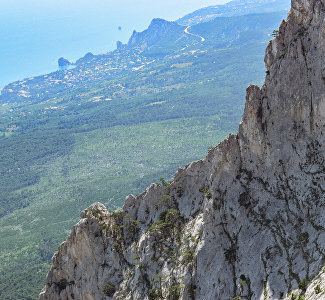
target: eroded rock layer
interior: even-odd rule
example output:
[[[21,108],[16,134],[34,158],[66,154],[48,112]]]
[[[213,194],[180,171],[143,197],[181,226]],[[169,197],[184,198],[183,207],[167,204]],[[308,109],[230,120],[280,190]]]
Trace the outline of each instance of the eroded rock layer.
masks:
[[[265,59],[267,71],[264,87],[250,86],[247,91],[247,99],[243,118],[237,135],[231,135],[208,154],[204,160],[195,162],[178,171],[172,181],[152,185],[142,194],[136,197],[128,196],[122,211],[108,212],[103,205],[96,203],[82,213],[80,222],[73,227],[71,234],[53,257],[53,263],[39,299],[79,299],[88,300],[111,299],[221,299],[280,299],[292,292],[304,294],[309,282],[322,268],[325,256],[325,139],[324,135],[325,101],[325,0],[293,0],[288,19],[281,24],[278,35],[267,47]],[[320,283],[316,294],[314,285],[307,290],[314,299],[324,299],[323,287]],[[320,272],[319,281],[324,277]]]

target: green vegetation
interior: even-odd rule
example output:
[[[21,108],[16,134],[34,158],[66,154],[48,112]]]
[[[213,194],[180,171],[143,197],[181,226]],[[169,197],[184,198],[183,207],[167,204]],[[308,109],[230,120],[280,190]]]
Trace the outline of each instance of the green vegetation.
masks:
[[[184,254],[184,262],[186,265],[192,262],[193,262],[193,261],[195,257],[195,251],[192,249],[188,249]]]
[[[180,298],[181,290],[182,289],[181,285],[177,284],[177,282],[174,282],[169,288],[169,299],[172,300],[178,300]]]
[[[207,43],[198,43],[197,38],[177,39],[168,55],[154,56],[162,45],[158,44],[148,50],[146,55],[137,50],[118,51],[97,57],[90,62],[81,62],[75,69],[57,72],[10,84],[6,89],[13,90],[0,96],[0,255],[0,298],[8,300],[35,299],[42,288],[51,258],[57,247],[70,232],[71,226],[78,221],[80,211],[96,201],[102,202],[110,209],[120,208],[127,193],[140,193],[151,183],[163,178],[171,178],[179,166],[204,157],[209,146],[215,145],[231,132],[236,132],[244,104],[246,87],[252,83],[261,84],[265,75],[263,58],[269,32],[282,20],[284,13],[239,19],[233,18],[191,27],[191,32],[204,36]],[[175,211],[168,211],[152,228],[169,228],[172,218],[180,218]],[[168,187],[169,181],[162,180],[162,185]],[[182,196],[184,191],[178,190],[178,197]],[[206,198],[213,196],[206,191]],[[220,36],[220,29],[226,34]]]
[[[264,299],[267,300],[268,294],[267,284],[267,280],[266,279],[262,281],[263,283],[263,287],[264,287],[263,291]]]
[[[300,291],[294,291],[296,292],[291,292],[288,296],[287,298],[291,300],[305,300],[305,295],[299,292]]]
[[[162,289],[157,287],[155,288],[153,288],[149,290],[148,294],[149,300],[153,300],[162,299]]]
[[[198,190],[202,193],[203,193],[205,198],[210,199],[212,198],[212,195],[209,191],[209,187],[203,187]]]
[[[243,286],[247,286],[247,282],[245,280],[241,280],[243,281],[240,281],[240,285]]]
[[[172,209],[168,209],[160,214],[159,218],[160,219],[156,221],[150,226],[149,231],[160,231],[165,232],[169,231],[175,227],[180,219],[180,214],[178,210]]]
[[[272,34],[273,38],[274,37],[278,36],[279,32],[279,30],[274,30]]]
[[[309,279],[305,278],[303,280],[298,283],[299,289],[300,289],[304,292],[305,292],[308,286],[308,280]]]
[[[206,193],[209,191],[209,187],[203,187],[199,189],[200,192],[205,194]]]
[[[167,187],[169,186],[169,183],[167,182],[166,181],[164,178],[160,178],[160,179],[162,186]]]
[[[115,292],[115,288],[112,284],[108,283],[104,286],[103,292],[104,294],[105,295],[109,297],[112,297],[113,296]]]

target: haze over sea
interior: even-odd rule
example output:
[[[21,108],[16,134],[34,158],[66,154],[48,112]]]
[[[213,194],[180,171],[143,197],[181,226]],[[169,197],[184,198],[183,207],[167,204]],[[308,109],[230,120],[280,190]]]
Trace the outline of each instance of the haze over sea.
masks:
[[[89,52],[96,54],[108,52],[115,49],[117,39],[125,43],[131,35],[133,30],[141,31],[147,28],[152,18],[158,17],[170,20],[175,20],[199,8],[211,5],[222,4],[229,1],[222,0],[118,0],[13,0],[0,0],[0,89],[11,82],[25,78],[57,71],[57,59],[62,56],[70,60],[74,61]]]

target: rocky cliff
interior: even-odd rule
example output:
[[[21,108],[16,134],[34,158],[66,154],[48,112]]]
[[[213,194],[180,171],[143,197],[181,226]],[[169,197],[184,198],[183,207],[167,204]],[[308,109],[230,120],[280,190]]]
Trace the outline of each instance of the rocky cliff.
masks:
[[[158,41],[163,42],[173,42],[179,39],[183,32],[185,27],[179,25],[175,22],[171,22],[158,18],[153,19],[148,28],[142,32],[138,32],[134,31],[127,44],[127,47],[132,48],[138,48],[142,50],[146,49],[151,46],[157,43]]]
[[[231,135],[215,148],[210,151],[204,160],[194,162],[179,170],[171,181],[152,185],[138,197],[128,196],[122,210],[110,213],[103,205],[96,203],[82,213],[80,222],[73,227],[71,234],[55,255],[40,299],[81,299],[85,300],[110,299],[259,299],[303,299],[305,292],[307,299],[324,299],[325,274],[321,271],[325,257],[325,123],[325,0],[292,0],[292,8],[286,21],[281,24],[278,34],[268,45],[265,58],[267,73],[263,87],[252,86],[248,87],[245,110],[237,135]]]

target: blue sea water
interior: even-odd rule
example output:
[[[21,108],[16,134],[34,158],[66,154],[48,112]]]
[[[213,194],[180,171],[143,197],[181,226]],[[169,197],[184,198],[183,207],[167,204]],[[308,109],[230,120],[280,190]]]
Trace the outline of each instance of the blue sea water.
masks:
[[[11,82],[25,78],[48,73],[57,70],[57,59],[62,56],[73,62],[90,51],[95,54],[104,53],[114,49],[117,41],[127,42],[133,30],[142,31],[149,25],[152,18],[161,17],[170,20],[174,20],[196,9],[209,5],[219,4],[226,0],[176,0],[157,0],[153,1],[145,0],[64,0],[18,0],[12,1],[0,0],[0,89]]]

